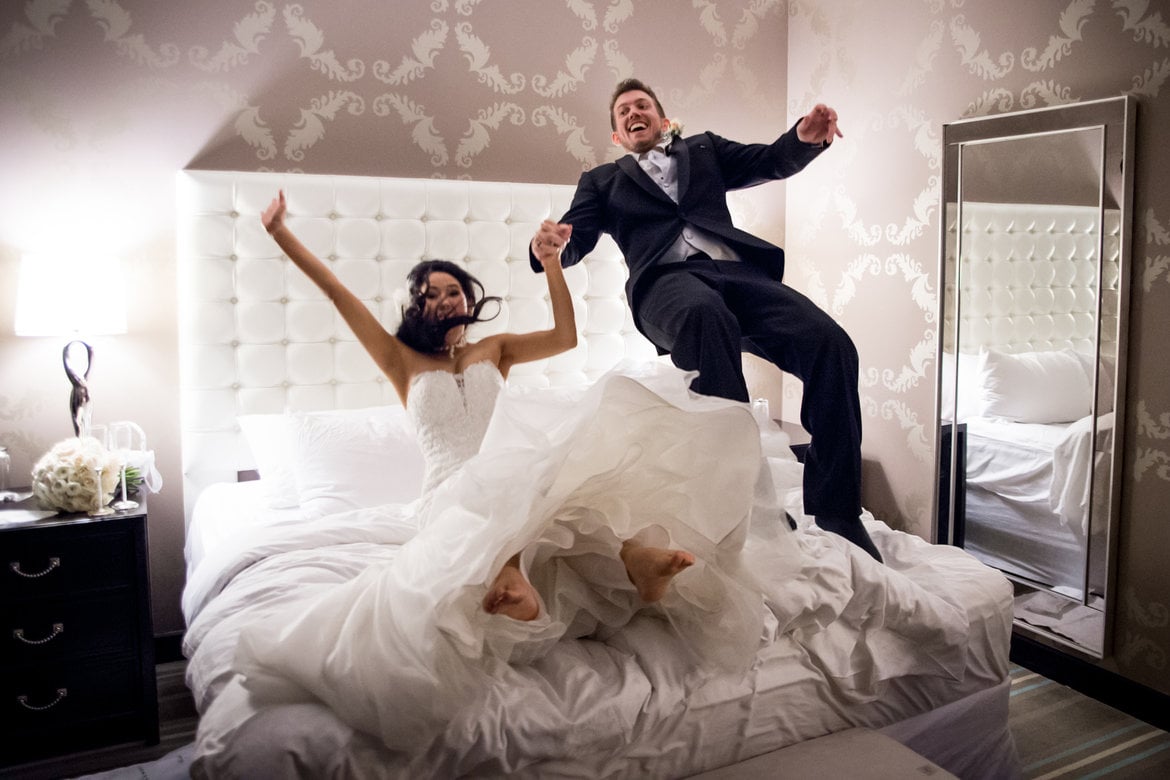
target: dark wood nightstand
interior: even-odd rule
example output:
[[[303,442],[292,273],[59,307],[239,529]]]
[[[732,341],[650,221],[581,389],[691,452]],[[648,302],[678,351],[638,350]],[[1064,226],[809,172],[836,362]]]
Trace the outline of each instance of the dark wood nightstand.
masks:
[[[36,509],[35,499],[0,506],[0,659],[0,712],[4,737],[0,742],[0,767],[100,746],[139,741],[154,745],[159,741],[157,697],[149,578],[145,498],[139,497],[139,508],[97,519],[82,515],[61,515],[33,521],[5,522],[7,509]]]

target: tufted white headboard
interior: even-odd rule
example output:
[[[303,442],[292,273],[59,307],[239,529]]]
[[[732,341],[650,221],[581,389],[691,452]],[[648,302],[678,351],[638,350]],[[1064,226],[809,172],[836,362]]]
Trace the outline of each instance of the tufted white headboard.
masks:
[[[964,263],[961,267],[961,308],[959,312],[959,352],[974,353],[982,346],[1010,353],[1070,349],[1092,354],[1097,337],[1099,236],[1101,219],[1097,207],[967,202],[963,204]],[[1100,335],[1102,353],[1116,355],[1117,313],[1120,248],[1120,215],[1115,209],[1104,211],[1102,283]],[[948,300],[954,300],[957,217],[954,203],[947,205],[947,239],[944,275]],[[947,306],[943,327],[944,351],[954,353],[955,306]]]
[[[419,259],[442,258],[463,262],[503,304],[499,317],[470,331],[472,340],[500,330],[524,332],[546,327],[550,316],[545,278],[530,271],[526,247],[541,220],[560,217],[571,201],[573,186],[291,174],[184,171],[178,176],[177,214],[182,457],[187,518],[202,487],[217,481],[235,481],[238,471],[256,467],[236,422],[237,415],[398,404],[398,398],[326,298],[283,254],[261,227],[259,214],[281,187],[286,192],[290,226],[393,331],[401,318],[394,292],[403,287],[406,273]],[[634,329],[623,291],[627,273],[616,246],[605,236],[592,254],[565,273],[573,296],[580,335],[578,348],[546,361],[518,366],[510,374],[509,383],[553,387],[578,386],[592,381],[625,358],[654,360],[656,350]]]

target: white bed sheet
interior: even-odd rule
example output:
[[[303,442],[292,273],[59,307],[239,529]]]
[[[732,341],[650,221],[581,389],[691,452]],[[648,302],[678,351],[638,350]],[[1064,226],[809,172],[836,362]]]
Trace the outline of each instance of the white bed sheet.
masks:
[[[1111,413],[1100,417],[1096,443],[1093,434],[1093,417],[1089,415],[1074,422],[1045,424],[1008,422],[1000,419],[975,417],[967,419],[967,484],[997,495],[1007,504],[1016,506],[1022,518],[1042,523],[1052,518],[1087,535],[1090,512],[1090,475],[1100,475],[1103,464],[1095,451],[1110,446],[1113,423]]]
[[[906,668],[902,639],[871,625],[872,638],[859,646],[873,658],[842,657],[836,648],[854,647],[858,633],[841,622],[813,637],[785,634],[764,646],[752,674],[746,679],[716,678],[684,700],[680,671],[669,663],[670,638],[659,621],[642,617],[610,642],[568,641],[535,666],[518,670],[518,679],[497,691],[487,725],[477,712],[450,728],[451,743],[426,760],[435,777],[471,772],[607,777],[640,776],[677,777],[721,766],[807,739],[855,726],[886,727],[997,686],[1007,675],[1012,596],[1009,582],[959,548],[932,545],[871,520],[867,524],[889,567],[941,597],[961,614],[964,630],[934,668]],[[259,526],[249,526],[244,510],[254,510],[258,488],[245,484],[220,486],[206,493],[192,521],[200,558],[191,560],[192,576],[183,601],[189,627],[185,640],[189,684],[202,714],[196,771],[234,776],[335,772],[348,776],[397,776],[406,765],[372,738],[348,728],[321,705],[288,705],[263,711],[253,709],[231,666],[240,628],[389,559],[414,530],[409,521],[397,524],[361,511],[322,520],[297,520],[287,512],[259,511]],[[800,538],[823,558],[838,556],[856,570],[870,567],[842,540],[810,526],[800,512],[799,467],[790,461],[772,460],[774,481],[786,492],[788,509],[804,526]],[[844,610],[865,611],[886,592],[861,590]]]

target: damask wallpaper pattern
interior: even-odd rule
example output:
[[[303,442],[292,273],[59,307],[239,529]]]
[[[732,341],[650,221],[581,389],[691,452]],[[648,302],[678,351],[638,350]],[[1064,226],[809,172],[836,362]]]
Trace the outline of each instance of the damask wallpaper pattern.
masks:
[[[933,463],[933,406],[938,300],[938,251],[942,124],[951,120],[1131,93],[1138,98],[1130,358],[1119,578],[1113,656],[1103,664],[1154,688],[1170,692],[1170,582],[1165,565],[1170,533],[1164,510],[1170,495],[1170,398],[1164,333],[1168,327],[1170,187],[1157,172],[1169,169],[1170,154],[1159,140],[1170,127],[1170,3],[1141,0],[1052,0],[1017,4],[971,0],[927,0],[917,3],[791,3],[788,82],[790,111],[816,95],[831,95],[848,129],[842,153],[825,159],[832,171],[818,178],[800,177],[788,184],[787,241],[790,284],[807,290],[860,339],[867,458],[876,458],[881,476],[866,482],[866,502],[880,517],[902,519],[922,536],[930,534],[930,484],[919,467]]]
[[[173,176],[183,167],[574,183],[581,171],[615,156],[605,107],[614,82],[634,74],[655,85],[669,115],[690,130],[710,129],[741,141],[768,141],[820,100],[838,109],[845,137],[799,177],[758,190],[764,235],[789,250],[788,283],[810,295],[853,334],[862,357],[867,506],[887,522],[930,537],[941,126],[953,119],[1133,92],[1139,99],[1130,390],[1118,626],[1112,667],[1142,683],[1170,693],[1170,577],[1164,572],[1170,529],[1160,510],[1170,503],[1170,384],[1163,340],[1170,316],[1170,188],[1156,172],[1170,169],[1170,153],[1158,139],[1170,132],[1170,10],[1165,0],[650,0],[327,0],[173,3],[138,0],[25,0],[0,6],[0,309],[0,439],[11,448],[19,471],[67,431],[66,388],[53,341],[14,338],[11,327],[17,265],[23,252],[116,252],[130,273],[130,333],[99,342],[93,382],[98,417],[137,420],[147,429],[170,487],[179,485],[175,342]],[[182,500],[166,487],[152,502],[151,537],[157,631],[181,630]],[[795,420],[800,388],[786,383],[783,415]]]

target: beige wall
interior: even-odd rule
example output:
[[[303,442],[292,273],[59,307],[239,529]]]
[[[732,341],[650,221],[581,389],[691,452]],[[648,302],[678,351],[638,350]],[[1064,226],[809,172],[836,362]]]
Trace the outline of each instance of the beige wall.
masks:
[[[709,128],[740,141],[769,140],[820,99],[838,108],[846,138],[789,185],[767,185],[767,238],[785,244],[790,258],[787,282],[815,298],[855,336],[862,357],[867,506],[889,523],[930,537],[941,124],[954,118],[1133,92],[1140,98],[1129,414],[1120,608],[1112,667],[1137,681],[1170,693],[1170,577],[1163,572],[1170,527],[1158,510],[1170,504],[1170,389],[1162,340],[1170,313],[1170,187],[1150,172],[1170,169],[1163,139],[1170,130],[1170,102],[1161,93],[1170,74],[1170,17],[1165,2],[1090,0],[805,0],[744,2],[472,0],[157,3],[145,0],[33,0],[0,6],[0,393],[0,436],[23,471],[54,442],[70,433],[58,341],[12,336],[16,270],[21,253],[52,248],[117,252],[126,264],[133,307],[126,336],[100,338],[92,380],[96,419],[135,419],[149,432],[167,485],[152,499],[150,529],[157,631],[179,630],[183,539],[176,393],[173,174],[185,167],[574,183],[580,171],[614,156],[605,108],[614,81],[635,73],[656,86],[669,114],[691,130]],[[799,387],[788,386],[782,414],[795,419]]]

